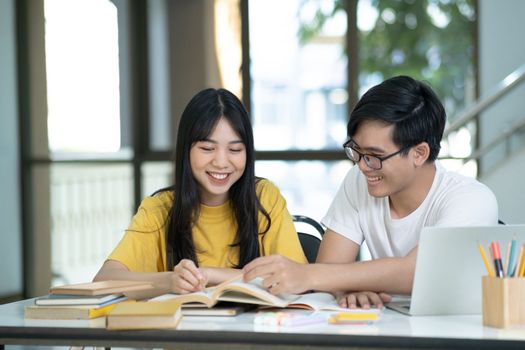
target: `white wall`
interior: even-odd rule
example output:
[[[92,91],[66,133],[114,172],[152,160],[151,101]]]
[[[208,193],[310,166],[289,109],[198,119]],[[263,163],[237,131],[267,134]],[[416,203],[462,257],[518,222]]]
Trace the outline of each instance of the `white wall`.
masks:
[[[23,286],[22,273],[22,257],[20,211],[20,189],[18,125],[16,70],[15,45],[14,0],[0,0],[0,132],[0,221],[1,225],[0,240],[0,255],[2,262],[0,266],[0,297],[10,296],[22,293]]]
[[[524,171],[525,161],[525,148],[512,156],[511,161],[506,161],[494,171],[487,174],[481,181],[487,185],[495,192],[498,199],[500,214],[500,219],[509,224],[521,224],[525,223],[525,212],[524,208],[525,198],[525,181],[522,180]]]
[[[503,1],[479,0],[479,72],[480,94],[483,96],[493,90],[496,85],[510,73],[525,63],[525,0],[507,0]],[[525,198],[525,181],[521,180],[525,171],[525,154],[519,151],[510,159],[501,164],[504,154],[503,144],[482,159],[480,180],[489,186],[495,193],[498,199],[500,210],[500,218],[509,223],[525,223],[525,212],[522,208]],[[502,130],[510,125],[516,120],[525,118],[525,82],[482,115],[480,126],[480,140],[482,145],[487,143]],[[523,134],[512,140],[515,149],[519,150],[525,146],[525,138]]]

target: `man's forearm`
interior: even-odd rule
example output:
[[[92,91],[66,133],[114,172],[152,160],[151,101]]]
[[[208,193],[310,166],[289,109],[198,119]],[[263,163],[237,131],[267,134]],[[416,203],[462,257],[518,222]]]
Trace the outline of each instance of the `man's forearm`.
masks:
[[[370,291],[383,292],[397,294],[411,294],[414,271],[415,259],[411,257],[404,257],[402,258],[386,258],[369,261],[341,264],[317,264],[305,265],[305,270],[309,285],[315,290],[332,292],[341,291]]]

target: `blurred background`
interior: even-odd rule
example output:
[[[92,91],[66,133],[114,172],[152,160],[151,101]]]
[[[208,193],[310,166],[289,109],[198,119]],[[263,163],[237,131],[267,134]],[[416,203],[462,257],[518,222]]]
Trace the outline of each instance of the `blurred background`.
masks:
[[[499,2],[483,0],[90,0],[0,0],[0,190],[0,220],[4,228],[0,238],[0,303],[46,293],[51,285],[89,281],[121,237],[142,198],[173,182],[172,156],[178,120],[185,105],[196,92],[207,87],[226,87],[242,99],[251,115],[257,152],[256,173],[273,181],[282,191],[291,212],[321,220],[351,164],[342,151],[349,114],[359,97],[370,87],[394,75],[405,74],[428,82],[442,99],[448,113],[448,131],[439,157],[446,168],[480,179],[496,193],[500,206],[500,218],[508,223],[523,223],[524,183],[520,180],[525,164],[524,140],[525,48],[523,41],[525,2],[518,0]]]

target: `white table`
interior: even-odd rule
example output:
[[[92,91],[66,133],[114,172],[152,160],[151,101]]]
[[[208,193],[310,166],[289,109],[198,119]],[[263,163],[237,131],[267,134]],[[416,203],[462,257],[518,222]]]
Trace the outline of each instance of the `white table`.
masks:
[[[275,327],[254,325],[253,321],[255,313],[247,313],[234,317],[184,317],[178,330],[118,331],[107,331],[104,327],[104,318],[89,320],[27,320],[23,318],[24,305],[34,303],[32,299],[0,306],[0,344],[41,345],[59,345],[119,347],[163,347],[191,349],[229,349],[299,349],[308,345],[308,349],[393,348],[416,349],[423,348],[520,349],[525,349],[525,326],[519,326],[507,329],[498,329],[481,326],[481,315],[417,317],[410,317],[385,309],[380,320],[371,325],[342,325],[318,324],[294,327]]]

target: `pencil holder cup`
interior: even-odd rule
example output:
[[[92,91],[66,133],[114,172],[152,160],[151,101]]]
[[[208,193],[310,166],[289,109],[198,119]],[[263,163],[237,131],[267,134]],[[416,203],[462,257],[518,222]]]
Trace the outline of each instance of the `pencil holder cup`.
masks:
[[[482,279],[482,311],[483,325],[500,328],[505,328],[514,325],[525,324],[525,278],[500,278],[484,276]]]

